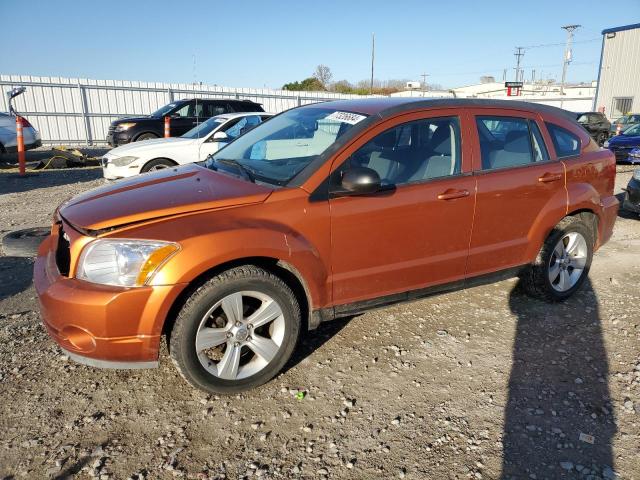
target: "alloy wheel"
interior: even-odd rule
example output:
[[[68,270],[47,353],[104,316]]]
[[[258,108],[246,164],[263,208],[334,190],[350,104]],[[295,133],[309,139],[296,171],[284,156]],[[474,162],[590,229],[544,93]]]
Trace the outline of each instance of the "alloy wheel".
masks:
[[[202,318],[195,339],[196,351],[200,364],[211,374],[224,380],[237,380],[249,377],[261,371],[275,358],[283,344],[285,333],[285,319],[280,305],[271,297],[263,293],[255,291],[241,291],[227,295],[211,307]]]
[[[577,232],[569,232],[562,237],[557,243],[553,250],[548,267],[548,278],[553,289],[559,292],[566,292],[576,285],[582,276],[587,263],[588,251],[587,242],[583,235]]]

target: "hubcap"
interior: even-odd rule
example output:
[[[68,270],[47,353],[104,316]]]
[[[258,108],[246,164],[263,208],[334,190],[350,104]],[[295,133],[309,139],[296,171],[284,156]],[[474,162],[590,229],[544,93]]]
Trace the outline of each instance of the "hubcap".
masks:
[[[202,366],[212,375],[227,380],[236,380],[248,377],[257,373],[267,366],[277,354],[283,344],[285,329],[285,321],[281,308],[276,301],[266,294],[254,291],[242,291],[228,295],[216,303],[202,318],[195,339],[197,356]]]
[[[588,252],[587,243],[584,237],[579,232],[570,232],[563,236],[558,242],[554,248],[549,264],[548,271],[548,277],[552,287],[559,292],[565,292],[572,288],[578,282],[582,275],[586,266]]]

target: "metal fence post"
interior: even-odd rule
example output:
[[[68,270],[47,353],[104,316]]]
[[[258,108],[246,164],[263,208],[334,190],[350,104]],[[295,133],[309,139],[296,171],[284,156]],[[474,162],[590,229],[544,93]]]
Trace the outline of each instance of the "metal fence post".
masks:
[[[78,81],[78,89],[80,94],[80,98],[82,110],[82,114],[85,128],[85,142],[87,146],[92,145],[92,141],[90,121],[87,112],[88,108],[87,107],[86,92],[84,87]]]
[[[297,102],[297,106],[301,106],[302,102],[301,104],[301,99],[300,95],[298,95],[296,96]]]
[[[172,89],[171,88],[167,88],[168,97],[169,103],[172,103],[174,100],[174,94]]]

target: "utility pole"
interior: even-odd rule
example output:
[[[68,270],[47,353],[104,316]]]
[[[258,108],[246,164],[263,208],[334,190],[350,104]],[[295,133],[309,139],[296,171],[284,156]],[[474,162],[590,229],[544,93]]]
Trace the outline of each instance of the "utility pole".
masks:
[[[427,91],[428,88],[427,85],[426,77],[430,75],[426,73],[424,73],[420,75],[423,79],[422,85],[422,89],[423,91]]]
[[[521,59],[524,55],[524,47],[516,47],[516,51],[514,54],[516,57],[516,65],[515,72],[516,70],[515,77],[515,81],[521,81],[520,67]]]
[[[581,27],[581,25],[574,24],[576,25],[566,25],[560,28],[566,30],[567,34],[567,38],[565,50],[564,54],[563,67],[562,77],[560,91],[561,99],[560,108],[564,107],[563,106],[564,89],[566,77],[568,66],[572,59],[571,47],[575,30]]]
[[[503,71],[503,79],[502,77],[503,82],[506,82],[507,76],[507,71],[506,67]]]
[[[375,47],[375,34],[373,31],[372,36],[372,40],[371,61],[371,69],[370,90],[370,94],[374,93],[373,92],[374,74],[374,69]]]

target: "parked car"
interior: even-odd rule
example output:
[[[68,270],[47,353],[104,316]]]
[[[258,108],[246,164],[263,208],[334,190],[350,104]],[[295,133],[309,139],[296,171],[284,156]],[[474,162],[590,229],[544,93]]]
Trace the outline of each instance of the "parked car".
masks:
[[[633,175],[626,188],[623,203],[623,208],[628,211],[640,214],[640,169],[636,169],[633,174]]]
[[[15,116],[0,112],[0,154],[16,152],[17,148],[16,117]],[[25,150],[33,149],[42,146],[40,134],[28,121],[26,118],[23,117],[23,137],[25,146]]]
[[[584,113],[578,113],[576,117],[578,121],[589,133],[598,145],[602,145],[609,138],[611,125],[604,113],[598,112],[586,112]]]
[[[247,113],[234,113],[215,116],[198,125],[180,137],[165,138],[127,144],[113,149],[106,153],[102,159],[103,173],[106,179],[113,180],[160,169],[193,162],[202,161],[240,135],[261,123],[272,115],[264,112],[251,112]]]
[[[278,373],[292,354],[302,330],[315,328],[321,322],[433,294],[519,274],[529,294],[551,301],[562,301],[578,290],[588,274],[593,252],[610,239],[619,204],[614,194],[615,160],[610,151],[599,148],[571,114],[554,107],[515,101],[447,99],[378,98],[339,101],[308,105],[285,111],[236,139],[202,164],[191,164],[134,177],[81,194],[57,208],[50,236],[41,244],[33,273],[45,325],[52,338],[76,361],[99,367],[138,368],[157,366],[161,334],[168,333],[170,355],[183,376],[196,387],[212,392],[236,392],[260,385]]]
[[[629,155],[632,150],[636,148],[640,148],[640,124],[636,124],[626,129],[619,134],[610,138],[604,145],[607,148],[613,152],[618,162],[625,162],[630,161]]]
[[[622,131],[636,124],[640,124],[640,114],[629,114],[618,118],[611,123],[610,136],[617,135]]]
[[[173,102],[164,106],[147,116],[122,118],[112,122],[108,130],[107,141],[110,146],[117,146],[127,143],[164,137],[164,117],[170,116],[170,130],[171,136],[181,136],[208,118],[226,113],[241,112],[262,112],[263,108],[260,104],[247,100],[223,99],[186,99]]]

